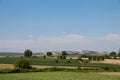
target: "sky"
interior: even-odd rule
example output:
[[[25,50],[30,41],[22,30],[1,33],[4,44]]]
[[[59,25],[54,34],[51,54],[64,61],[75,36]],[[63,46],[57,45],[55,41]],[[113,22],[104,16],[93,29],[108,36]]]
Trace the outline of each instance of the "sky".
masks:
[[[0,0],[0,52],[23,52],[27,49],[29,49],[33,51],[33,52],[50,51],[72,50],[85,50],[106,51],[117,51],[120,47],[120,0]]]

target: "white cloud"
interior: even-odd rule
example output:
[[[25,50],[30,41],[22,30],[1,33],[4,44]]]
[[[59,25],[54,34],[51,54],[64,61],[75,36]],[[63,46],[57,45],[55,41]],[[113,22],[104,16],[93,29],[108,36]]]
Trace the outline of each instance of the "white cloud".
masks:
[[[13,51],[24,51],[26,49],[30,49],[34,51],[43,51],[47,50],[45,51],[52,50],[50,51],[55,50],[79,50],[83,49],[100,50],[110,50],[119,49],[120,44],[117,43],[120,43],[120,34],[109,34],[102,37],[90,37],[77,34],[66,34],[68,35],[64,35],[55,37],[40,37],[36,39],[19,40],[0,40],[0,51],[8,51],[6,50]],[[28,37],[32,37],[31,35]]]
[[[33,36],[34,35],[30,34],[29,33],[28,38],[32,38]]]
[[[66,32],[62,32],[63,35],[69,34]]]
[[[119,41],[120,39],[120,34],[109,34],[104,37],[108,40]]]

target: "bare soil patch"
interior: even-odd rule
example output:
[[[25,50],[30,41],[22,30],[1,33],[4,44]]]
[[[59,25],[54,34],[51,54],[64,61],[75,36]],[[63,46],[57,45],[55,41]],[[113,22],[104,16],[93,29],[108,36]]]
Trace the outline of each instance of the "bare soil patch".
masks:
[[[9,69],[7,68],[12,69],[14,68],[14,65],[12,64],[0,64],[0,69],[7,69],[5,68]]]
[[[91,63],[99,63],[112,64],[120,64],[120,60],[110,59],[106,59],[103,61],[91,61]]]
[[[120,76],[120,72],[99,72],[101,73],[96,73],[99,74],[110,75],[115,75]]]

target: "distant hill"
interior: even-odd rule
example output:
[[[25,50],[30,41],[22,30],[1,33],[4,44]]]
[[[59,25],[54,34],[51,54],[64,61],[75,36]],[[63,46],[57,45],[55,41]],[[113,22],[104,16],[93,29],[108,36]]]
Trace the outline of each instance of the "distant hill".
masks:
[[[104,51],[102,52],[93,51],[87,50],[83,50],[79,51],[66,51],[68,57],[69,56],[99,56],[104,55],[109,53]],[[0,56],[6,56],[19,57],[24,55],[24,53],[10,52],[0,52]],[[42,56],[46,55],[47,52],[37,52],[39,53],[34,53],[33,56]],[[53,56],[60,56],[62,54],[61,51],[51,51],[53,54]]]
[[[20,57],[18,56],[23,56],[23,53],[11,52],[0,52],[0,56],[9,56],[18,57],[16,56]]]
[[[80,51],[66,51],[68,57],[69,56],[84,56],[82,55],[87,56],[101,56],[109,53],[104,51],[102,52],[93,51],[87,50],[82,50]],[[61,51],[51,51],[53,54],[53,56],[57,56],[61,55]],[[41,53],[36,53],[33,55],[37,56],[41,56],[46,55],[46,52],[39,52]]]

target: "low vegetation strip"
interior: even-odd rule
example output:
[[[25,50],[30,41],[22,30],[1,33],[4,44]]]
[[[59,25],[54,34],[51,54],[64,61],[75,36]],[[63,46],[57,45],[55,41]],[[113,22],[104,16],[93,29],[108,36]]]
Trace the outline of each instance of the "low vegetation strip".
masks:
[[[77,71],[77,69],[81,70],[81,69],[85,71],[92,71],[94,72],[99,71],[97,72],[106,71],[119,72],[120,70],[120,65],[114,64],[97,63],[90,63],[88,62],[90,61],[86,60],[81,63],[77,60],[75,59],[58,59],[58,60],[50,58],[45,59],[43,58],[28,58],[31,63],[31,65],[34,65],[33,68],[40,68],[38,69],[43,68],[51,68],[55,66],[57,66],[57,68],[61,68],[64,67],[62,68],[75,69],[75,67]],[[15,62],[20,58],[16,58],[12,57],[10,58],[0,58],[0,63],[3,64],[7,64],[9,66],[8,64],[15,64]],[[13,73],[11,72],[15,73],[14,72],[16,73],[16,70],[2,70],[1,73]],[[11,67],[8,67],[12,69],[13,69],[12,65]],[[34,70],[32,70],[29,72],[34,72]],[[30,71],[29,70],[27,71],[28,72]],[[40,70],[36,71],[39,72],[39,71]],[[22,71],[17,71],[20,72]],[[6,66],[5,68],[7,68]]]
[[[100,73],[96,73],[99,74],[110,75],[115,75],[120,76],[120,72],[98,72]]]
[[[72,67],[68,66],[70,67],[64,66],[50,66],[38,65],[30,65],[34,68],[42,69],[47,68],[54,68],[52,67],[62,68],[75,69],[78,67]],[[0,64],[0,69],[14,69],[14,64]]]
[[[0,69],[9,69],[7,68],[11,69],[14,69],[14,65],[12,64],[0,64]]]
[[[90,73],[86,73],[72,72],[39,72],[37,73],[26,73],[12,74],[0,74],[0,80],[120,80],[120,77],[118,76],[113,76],[98,74]]]

